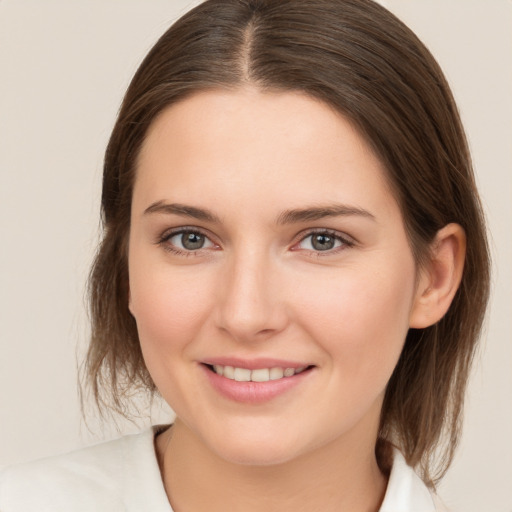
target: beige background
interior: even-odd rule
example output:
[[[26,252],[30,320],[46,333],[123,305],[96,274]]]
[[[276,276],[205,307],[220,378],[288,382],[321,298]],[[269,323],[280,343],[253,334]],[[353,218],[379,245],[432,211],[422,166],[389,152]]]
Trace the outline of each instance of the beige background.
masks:
[[[195,2],[162,0],[0,0],[0,466],[73,449],[99,439],[115,436],[115,431],[91,421],[92,435],[81,420],[76,387],[76,362],[88,337],[83,302],[83,291],[87,270],[98,235],[98,216],[102,155],[122,94],[143,55],[169,24]],[[494,289],[485,342],[470,388],[463,441],[456,460],[441,487],[442,497],[457,512],[512,512],[512,238],[512,1],[506,0],[388,0],[383,2],[417,32],[441,63],[452,85],[468,132],[486,210],[493,235]],[[153,421],[164,421],[169,414],[157,410]],[[137,430],[135,425],[121,424],[122,432]]]

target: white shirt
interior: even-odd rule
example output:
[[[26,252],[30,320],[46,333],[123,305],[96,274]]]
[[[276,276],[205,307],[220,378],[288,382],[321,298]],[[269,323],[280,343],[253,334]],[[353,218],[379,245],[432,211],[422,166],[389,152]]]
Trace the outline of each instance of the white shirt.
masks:
[[[0,472],[0,512],[139,512],[143,511],[160,512],[172,512],[162,481],[154,446],[154,438],[157,427],[153,427],[140,434],[132,435],[63,455],[44,459],[7,468]],[[379,512],[440,512],[445,510],[412,469],[408,466],[400,453],[395,450],[392,468],[385,497]]]

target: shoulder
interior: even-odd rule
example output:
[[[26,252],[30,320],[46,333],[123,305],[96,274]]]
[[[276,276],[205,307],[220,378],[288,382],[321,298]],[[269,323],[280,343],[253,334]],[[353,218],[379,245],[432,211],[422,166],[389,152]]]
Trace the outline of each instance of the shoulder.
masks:
[[[2,512],[61,511],[107,511],[112,512],[128,510],[135,502],[140,501],[149,502],[140,497],[147,490],[150,496],[154,496],[154,490],[150,487],[163,491],[153,443],[154,430],[150,429],[140,434],[127,436],[67,454],[9,467],[0,472],[0,508]],[[137,494],[130,495],[136,488]],[[128,500],[131,506],[125,506]]]
[[[124,463],[124,456],[136,440],[134,436],[128,436],[117,440],[104,443],[70,453],[10,467],[0,473],[0,508],[6,512],[22,510],[26,511],[39,510],[65,510],[122,510],[121,483],[119,479]]]
[[[379,512],[410,512],[414,510],[416,512],[448,512],[438,496],[430,489],[425,484],[410,466],[408,466],[404,458],[400,452],[395,449],[393,455],[393,463],[384,500]]]

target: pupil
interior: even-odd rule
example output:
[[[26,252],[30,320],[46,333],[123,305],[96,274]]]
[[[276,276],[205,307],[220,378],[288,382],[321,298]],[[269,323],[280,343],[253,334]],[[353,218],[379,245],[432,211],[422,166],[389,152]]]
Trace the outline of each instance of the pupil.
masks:
[[[334,246],[335,241],[334,238],[328,235],[319,234],[313,237],[312,244],[315,249],[320,251],[332,249]]]
[[[182,243],[184,248],[191,250],[200,249],[204,244],[204,236],[196,233],[182,234]]]

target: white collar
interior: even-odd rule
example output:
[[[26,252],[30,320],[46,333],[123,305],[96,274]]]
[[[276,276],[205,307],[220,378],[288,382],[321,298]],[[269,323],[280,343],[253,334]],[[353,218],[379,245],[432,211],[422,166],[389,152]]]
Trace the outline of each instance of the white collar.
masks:
[[[436,506],[434,503],[434,497],[425,484],[409,465],[408,466],[402,454],[396,449],[393,450],[393,463],[384,500],[378,512],[436,512]]]

